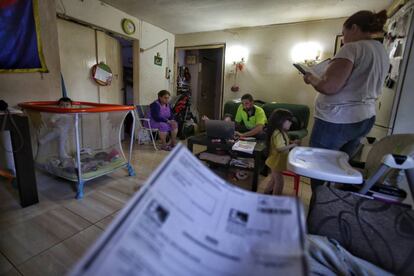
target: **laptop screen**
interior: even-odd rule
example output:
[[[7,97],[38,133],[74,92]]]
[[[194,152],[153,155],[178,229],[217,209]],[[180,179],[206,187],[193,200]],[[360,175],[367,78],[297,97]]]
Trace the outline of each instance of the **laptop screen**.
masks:
[[[209,138],[231,139],[235,138],[234,137],[235,127],[235,123],[233,122],[229,122],[221,120],[208,120],[204,123],[206,123],[206,133]]]

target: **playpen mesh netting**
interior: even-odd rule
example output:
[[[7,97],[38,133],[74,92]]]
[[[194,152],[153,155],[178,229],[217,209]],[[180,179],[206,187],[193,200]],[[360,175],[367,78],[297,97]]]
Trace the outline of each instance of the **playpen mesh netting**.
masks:
[[[123,151],[121,139],[124,119],[135,108],[128,106],[112,105],[78,102],[73,103],[72,108],[63,108],[56,106],[56,102],[36,102],[21,104],[30,119],[34,142],[35,162],[37,167],[52,174],[72,181],[83,182],[111,172],[122,167],[128,167],[131,176],[132,168]],[[133,137],[129,146],[131,151]]]

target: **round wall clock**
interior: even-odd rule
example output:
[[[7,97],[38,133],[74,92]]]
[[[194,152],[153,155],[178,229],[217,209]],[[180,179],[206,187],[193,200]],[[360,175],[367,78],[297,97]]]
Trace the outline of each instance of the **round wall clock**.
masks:
[[[129,35],[134,34],[136,29],[134,22],[132,20],[125,18],[122,21],[122,28],[125,33]]]

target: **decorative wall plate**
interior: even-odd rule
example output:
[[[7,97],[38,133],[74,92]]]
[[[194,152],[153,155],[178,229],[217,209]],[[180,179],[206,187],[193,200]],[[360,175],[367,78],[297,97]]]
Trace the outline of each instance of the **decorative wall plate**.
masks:
[[[111,84],[113,73],[112,75],[112,71],[109,66],[102,62],[98,63],[100,64],[95,64],[91,69],[92,78],[94,79],[96,83],[103,86],[107,86]]]

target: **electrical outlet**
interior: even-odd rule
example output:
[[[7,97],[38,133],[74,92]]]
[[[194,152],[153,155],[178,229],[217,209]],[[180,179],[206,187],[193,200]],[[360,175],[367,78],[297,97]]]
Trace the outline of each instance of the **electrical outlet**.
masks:
[[[170,79],[171,70],[168,68],[170,67],[166,67],[165,73],[165,77],[166,79]]]

